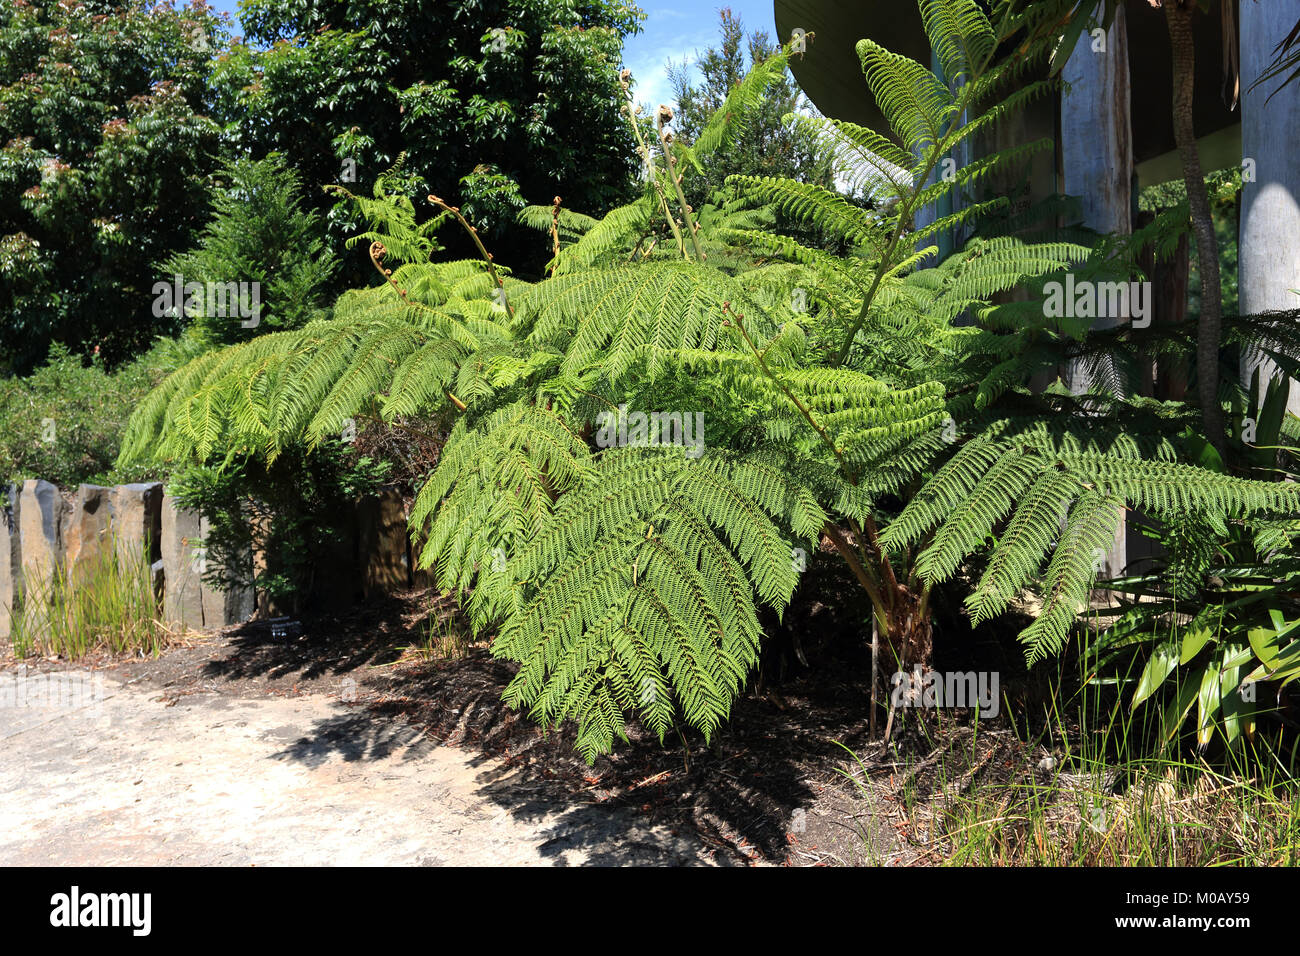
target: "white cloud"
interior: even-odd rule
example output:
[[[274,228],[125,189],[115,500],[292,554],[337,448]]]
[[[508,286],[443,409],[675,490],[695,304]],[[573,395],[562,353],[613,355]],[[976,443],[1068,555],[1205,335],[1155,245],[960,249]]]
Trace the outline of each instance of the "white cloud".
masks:
[[[685,62],[693,66],[698,51],[707,49],[710,44],[715,41],[716,27],[711,27],[695,32],[678,34],[660,41],[649,47],[625,54],[625,66],[632,71],[636,83],[634,92],[637,102],[650,109],[661,103],[675,104],[672,88],[667,75],[668,63],[679,64]],[[656,15],[661,16],[667,11],[657,10]]]

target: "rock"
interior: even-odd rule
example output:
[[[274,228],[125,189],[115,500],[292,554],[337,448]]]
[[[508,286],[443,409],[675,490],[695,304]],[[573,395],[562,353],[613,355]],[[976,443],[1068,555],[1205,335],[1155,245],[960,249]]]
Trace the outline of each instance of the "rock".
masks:
[[[168,622],[200,627],[204,625],[202,583],[200,571],[204,555],[201,545],[201,519],[197,512],[181,508],[173,497],[164,493],[160,508],[160,550],[164,576],[163,615]]]
[[[15,499],[14,512],[14,527],[18,535],[18,546],[13,553],[16,588],[21,600],[30,594],[50,595],[53,576],[63,561],[62,519],[65,505],[57,487],[49,482],[37,479],[23,482]]]
[[[83,483],[78,488],[73,501],[65,514],[63,529],[64,559],[69,581],[75,583],[85,581],[105,561],[105,549],[111,545],[109,536],[111,521],[110,500],[111,488]]]
[[[137,555],[144,557],[150,565],[160,558],[162,483],[137,483],[115,486],[110,492],[110,507],[113,518],[113,535],[118,547],[133,558]]]
[[[160,559],[152,564],[150,568],[151,582],[151,586],[154,597],[155,607],[161,606],[164,598],[165,578],[164,562]]]
[[[205,582],[201,588],[204,626],[215,627],[247,621],[255,612],[255,592],[251,586],[253,565],[253,557],[250,551],[236,558],[241,566],[237,569],[240,582],[227,591],[220,591],[211,587]],[[210,523],[203,517],[200,524],[200,538],[206,540],[210,534]],[[204,565],[209,567],[215,558],[208,552],[204,558]]]
[[[17,542],[11,531],[8,508],[0,508],[0,640],[8,639],[11,632],[11,616],[15,600],[15,586],[13,556],[13,549]]]
[[[271,566],[270,559],[275,555],[268,555],[265,545],[271,534],[272,517],[267,514],[253,516],[250,520],[253,539],[252,562],[253,578],[254,582],[265,581],[270,573],[280,570]],[[254,619],[262,621],[283,617],[293,612],[293,608],[265,590],[259,589],[254,592]]]
[[[341,527],[316,557],[309,600],[311,605],[322,610],[339,611],[354,605],[363,595],[362,576],[358,559],[357,513],[355,509],[337,519]]]
[[[408,588],[410,583],[406,517],[402,496],[396,488],[384,487],[376,495],[364,497],[358,502],[358,549],[362,570],[363,592],[367,600]]]
[[[410,542],[409,549],[409,565],[411,569],[411,575],[412,587],[416,589],[427,589],[435,586],[434,573],[432,569],[419,567],[420,557],[427,542],[427,536],[421,533],[417,539]]]

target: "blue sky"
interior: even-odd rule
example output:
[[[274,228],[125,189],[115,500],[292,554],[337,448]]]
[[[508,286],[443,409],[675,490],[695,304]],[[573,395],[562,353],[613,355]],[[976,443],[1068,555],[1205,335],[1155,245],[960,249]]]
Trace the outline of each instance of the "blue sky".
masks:
[[[665,74],[668,60],[676,63],[693,60],[695,52],[718,42],[718,10],[727,5],[740,17],[747,31],[762,29],[770,35],[774,32],[773,0],[718,0],[702,3],[697,0],[640,0],[639,6],[647,13],[642,33],[627,40],[625,47],[625,66],[631,69],[637,81],[637,100],[652,105],[669,100],[672,93]],[[236,19],[237,0],[212,0],[212,5],[219,11],[230,13]]]
[[[747,31],[764,30],[770,35],[774,34],[773,0],[731,0],[727,2],[700,3],[689,0],[669,0],[665,2],[643,0],[639,4],[647,14],[642,34],[625,41],[625,66],[631,69],[637,81],[637,99],[652,106],[670,99],[671,93],[665,70],[667,62],[693,61],[696,50],[703,51],[718,41],[718,10],[727,5],[740,18]]]

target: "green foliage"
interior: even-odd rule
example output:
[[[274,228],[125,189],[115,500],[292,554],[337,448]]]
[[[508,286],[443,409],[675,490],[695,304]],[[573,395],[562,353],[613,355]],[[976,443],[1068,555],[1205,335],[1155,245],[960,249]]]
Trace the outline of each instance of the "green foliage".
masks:
[[[188,463],[174,470],[167,487],[180,505],[197,511],[207,519],[204,579],[220,590],[255,588],[284,612],[299,613],[313,593],[313,580],[323,561],[336,560],[338,543],[346,539],[348,517],[358,496],[375,491],[387,469],[365,457],[357,457],[336,440],[309,451],[295,446],[271,462],[238,458],[209,463]],[[251,556],[255,551],[264,556],[264,566],[255,569]]]
[[[37,654],[75,660],[101,648],[113,654],[158,654],[168,633],[160,620],[149,556],[143,547],[134,547],[110,529],[93,561],[79,566],[70,574],[67,566],[58,565],[48,577],[27,579],[22,597],[12,616],[10,637],[16,657]]]
[[[25,479],[41,478],[70,489],[81,483],[113,483],[117,480],[140,480],[155,474],[154,469],[137,467],[124,474],[113,470],[125,424],[139,402],[169,370],[162,347],[111,375],[97,354],[87,363],[56,342],[51,348],[49,362],[25,378],[0,379],[0,492]]]
[[[206,8],[177,9],[136,0],[120,3],[65,3],[52,0],[17,0],[0,8],[0,315],[0,372],[27,373],[42,361],[52,340],[86,353],[96,346],[110,367],[143,352],[157,335],[177,331],[174,320],[154,316],[151,306],[155,264],[189,243],[205,218],[204,179],[214,164],[210,154],[217,143],[218,126],[206,117],[210,54],[218,39],[218,22]]]
[[[732,177],[732,193],[696,210],[684,190],[752,122],[766,84],[783,75],[789,49],[757,65],[689,145],[673,135],[662,111],[650,130],[628,109],[628,128],[641,139],[650,174],[639,197],[596,220],[526,206],[519,218],[560,240],[545,280],[524,282],[485,262],[424,263],[406,256],[420,246],[407,208],[376,190],[371,244],[393,233],[403,261],[379,286],[341,296],[332,318],[203,356],[169,378],[134,415],[122,458],[202,462],[230,454],[274,464],[295,447],[324,447],[349,415],[383,419],[457,415],[438,464],[419,492],[411,523],[438,583],[459,593],[475,628],[496,635],[492,653],[520,666],[505,699],[545,722],[574,720],[585,757],[608,751],[633,715],[661,735],[682,722],[710,736],[721,724],[757,657],[759,606],[783,611],[798,581],[798,550],[829,539],[871,599],[881,636],[904,664],[929,662],[929,590],[968,562],[989,564],[968,603],[976,615],[997,614],[1022,588],[1042,591],[1045,612],[1023,635],[1031,660],[1059,650],[1095,578],[1095,557],[1125,503],[1173,523],[1194,516],[1266,518],[1300,511],[1291,488],[1200,469],[1193,410],[1105,391],[1078,397],[1029,385],[1067,360],[1098,364],[1141,347],[1129,328],[1098,334],[1043,307],[1043,284],[1072,270],[1085,279],[1128,277],[1140,249],[1167,241],[1172,219],[1128,240],[997,217],[1005,198],[969,204],[921,229],[914,218],[921,207],[1023,162],[1029,143],[934,180],[931,174],[959,143],[1049,87],[1033,80],[996,95],[1048,56],[1053,38],[1027,43],[1012,4],[997,4],[987,17],[972,0],[927,0],[921,4],[933,44],[962,85],[952,89],[923,67],[864,41],[859,47],[869,81],[893,127],[887,134],[821,121],[821,128],[876,171],[877,208],[858,209],[828,188],[769,177]],[[844,243],[848,253],[834,256],[773,228],[779,213]],[[961,235],[958,251],[939,264],[928,240],[942,229]]]
[[[261,161],[234,160],[224,163],[209,195],[213,214],[194,249],[173,256],[160,266],[164,283],[179,275],[182,283],[257,284],[258,324],[247,328],[230,307],[218,309],[215,302],[203,303],[189,317],[199,339],[215,345],[231,344],[270,331],[296,328],[325,313],[325,294],[337,261],[324,246],[318,216],[303,209],[299,180],[282,157],[274,154]]]
[[[886,548],[901,549],[917,543],[931,528],[936,530],[919,555],[918,572],[933,580],[944,580],[1009,518],[969,604],[975,622],[997,615],[1038,576],[1039,567],[1046,561],[1043,609],[1023,635],[1031,663],[1061,649],[1088,597],[1125,502],[1158,521],[1183,521],[1197,515],[1248,517],[1295,509],[1299,503],[1291,490],[1275,482],[1247,482],[1178,461],[1191,457],[1167,439],[1143,441],[1139,416],[1131,417],[1125,428],[1094,426],[1085,430],[1071,423],[1087,411],[1062,409],[1060,425],[1038,416],[1026,423],[998,421],[967,442],[909,502],[882,538]]]
[[[1126,683],[1132,708],[1158,706],[1162,742],[1172,742],[1190,728],[1198,747],[1207,747],[1216,736],[1228,747],[1239,751],[1282,702],[1286,687],[1300,677],[1300,604],[1293,590],[1300,573],[1300,522],[1293,517],[1241,516],[1226,522],[1212,510],[1173,524],[1143,514],[1141,529],[1160,544],[1159,556],[1146,571],[1106,584],[1122,603],[1095,644],[1094,673]],[[1244,418],[1256,426],[1238,449],[1234,470],[1253,475],[1279,495],[1300,470],[1300,450],[1294,446],[1300,421],[1285,413],[1287,389],[1279,377],[1260,390],[1257,371]],[[1206,453],[1206,466],[1224,470],[1212,453]]]
[[[1213,223],[1219,252],[1224,313],[1231,315],[1239,310],[1238,236],[1242,185],[1242,169],[1238,167],[1209,172],[1205,179],[1210,198]],[[1180,179],[1148,187],[1142,190],[1139,200],[1142,210],[1159,212],[1177,209],[1179,214],[1190,222],[1190,214],[1187,209],[1186,186]],[[1188,281],[1188,313],[1197,318],[1201,310],[1201,276],[1196,250],[1196,241],[1193,235],[1190,240],[1190,257]]]
[[[534,273],[546,257],[546,245],[515,225],[515,214],[525,202],[547,202],[557,193],[577,208],[603,212],[631,196],[634,170],[630,136],[609,107],[619,94],[615,75],[624,37],[636,32],[643,14],[633,5],[614,0],[470,0],[456,3],[389,4],[366,0],[250,0],[240,10],[248,41],[234,44],[218,61],[215,77],[226,135],[238,150],[259,156],[275,150],[290,158],[305,185],[337,185],[366,194],[373,180],[405,153],[418,198],[432,192],[464,208],[502,259]],[[360,230],[349,204],[321,199],[335,242]],[[357,286],[373,280],[362,256],[345,260],[344,281]],[[455,256],[469,254],[469,243],[453,236]]]

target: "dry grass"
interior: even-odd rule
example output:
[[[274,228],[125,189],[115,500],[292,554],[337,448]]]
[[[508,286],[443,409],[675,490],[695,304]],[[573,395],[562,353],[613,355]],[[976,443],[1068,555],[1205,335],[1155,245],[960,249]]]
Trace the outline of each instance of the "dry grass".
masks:
[[[13,612],[11,639],[14,655],[20,657],[36,654],[77,660],[99,650],[112,654],[158,654],[177,634],[162,622],[150,564],[145,549],[125,545],[110,533],[94,563],[78,568],[72,578],[64,566],[43,573],[29,568],[24,575],[26,583],[20,606]]]

